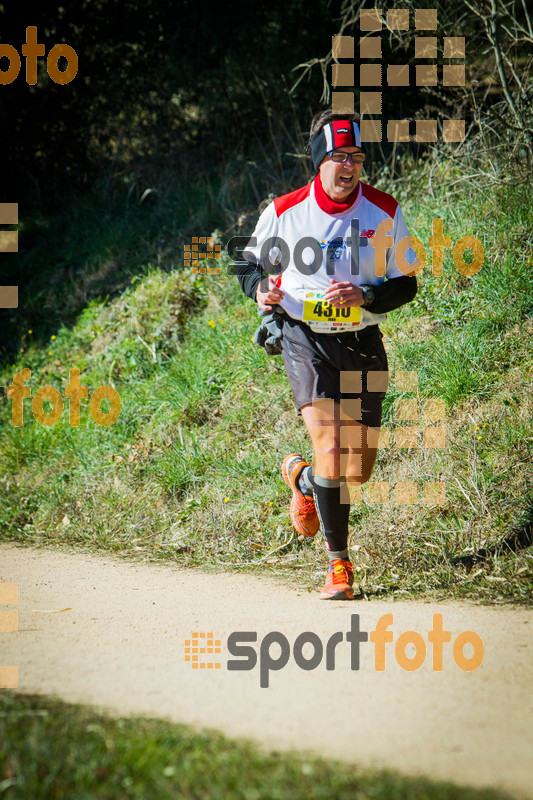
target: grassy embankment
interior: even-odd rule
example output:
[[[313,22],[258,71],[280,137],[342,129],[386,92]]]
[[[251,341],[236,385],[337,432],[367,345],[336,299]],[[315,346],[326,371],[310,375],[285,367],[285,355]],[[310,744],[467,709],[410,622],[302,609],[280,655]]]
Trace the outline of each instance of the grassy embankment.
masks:
[[[0,792],[3,797],[55,800],[78,798],[141,798],[157,800],[180,798],[244,798],[292,800],[304,799],[385,800],[510,800],[510,796],[500,791],[463,788],[448,783],[401,776],[394,772],[362,769],[301,754],[264,753],[246,742],[233,742],[214,732],[193,732],[185,726],[141,718],[111,720],[88,709],[42,698],[0,694]]]
[[[71,324],[58,328],[44,347],[27,333],[19,357],[0,374],[0,384],[8,385],[18,368],[30,367],[32,396],[40,385],[55,385],[62,393],[72,367],[81,369],[82,383],[92,388],[112,384],[120,394],[123,408],[118,422],[107,428],[96,425],[83,402],[80,427],[70,427],[67,402],[62,419],[49,429],[33,420],[28,399],[22,428],[10,425],[10,403],[3,403],[0,448],[0,525],[3,538],[27,543],[78,547],[229,570],[259,568],[315,590],[323,578],[325,559],[322,540],[300,542],[291,531],[287,512],[289,494],[278,469],[283,455],[294,450],[311,455],[303,424],[297,419],[280,357],[269,357],[249,341],[257,324],[256,308],[228,275],[197,277],[181,269],[170,272],[139,264],[129,287],[113,300],[93,300]],[[531,602],[533,573],[531,539],[533,467],[529,450],[533,436],[532,257],[533,203],[525,185],[476,186],[434,164],[431,177],[434,194],[428,190],[429,169],[407,170],[405,182],[381,184],[399,198],[411,229],[427,246],[433,217],[440,217],[453,243],[470,232],[485,242],[485,265],[475,277],[462,277],[453,266],[450,249],[445,251],[443,276],[431,275],[431,260],[420,276],[418,297],[410,305],[390,314],[383,327],[391,372],[391,387],[385,402],[385,429],[390,430],[390,446],[381,450],[373,481],[390,483],[389,501],[374,488],[363,489],[363,503],[352,508],[350,541],[355,569],[365,595],[457,597],[516,602]],[[441,423],[422,419],[423,402],[431,397],[445,400],[446,445],[443,449],[423,448],[423,427]],[[423,502],[424,482],[444,483],[446,499],[442,505]],[[416,447],[396,447],[399,427],[418,426]],[[416,399],[416,420],[399,420],[395,400]],[[417,502],[397,505],[397,483],[410,481]],[[401,370],[417,374],[417,390],[402,390],[397,374]],[[86,280],[99,266],[92,254]],[[109,264],[110,243],[101,264]]]

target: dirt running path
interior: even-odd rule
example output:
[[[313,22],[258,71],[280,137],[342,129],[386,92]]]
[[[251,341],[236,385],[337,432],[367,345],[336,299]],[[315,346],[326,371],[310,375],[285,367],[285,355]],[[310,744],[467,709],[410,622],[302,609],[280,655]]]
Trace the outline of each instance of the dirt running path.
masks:
[[[230,736],[246,736],[272,749],[298,748],[364,765],[385,766],[464,784],[505,788],[523,797],[533,797],[533,649],[532,645],[533,611],[524,609],[492,608],[455,603],[361,602],[321,602],[316,594],[291,590],[258,578],[233,574],[209,575],[168,566],[132,564],[112,558],[25,549],[3,543],[0,547],[0,581],[19,583],[19,632],[0,635],[0,665],[19,665],[19,691],[55,695],[68,701],[88,703],[118,714],[142,713],[217,729]],[[380,617],[392,612],[394,643],[386,645],[386,670],[374,670],[374,644],[362,643],[360,670],[350,669],[350,645],[344,640],[337,646],[335,670],[327,672],[324,659],[312,672],[298,668],[291,650],[298,633],[313,631],[325,644],[334,631],[348,632],[352,614],[359,614],[361,630],[372,631]],[[395,642],[403,631],[418,631],[426,641],[435,613],[442,613],[444,628],[451,631],[453,641],[464,630],[474,631],[483,639],[485,655],[482,665],[472,672],[461,671],[453,661],[452,644],[445,644],[443,671],[432,671],[432,649],[428,643],[426,660],[417,671],[404,671],[395,660]],[[248,671],[228,671],[227,636],[233,631],[258,631],[257,651],[266,633],[280,630],[290,642],[291,656],[285,669],[270,673],[270,687],[260,688],[259,666]],[[184,642],[195,631],[211,632],[222,641],[222,655],[199,657],[220,661],[221,669],[194,669],[184,659]],[[272,658],[278,658],[280,647],[271,645]],[[313,655],[309,644],[303,651],[304,658]]]

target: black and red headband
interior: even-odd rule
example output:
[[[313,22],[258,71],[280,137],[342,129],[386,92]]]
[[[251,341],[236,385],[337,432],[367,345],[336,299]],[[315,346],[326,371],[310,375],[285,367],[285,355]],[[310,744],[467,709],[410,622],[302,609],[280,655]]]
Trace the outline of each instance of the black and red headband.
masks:
[[[326,154],[333,150],[347,146],[352,147],[358,147],[364,150],[361,144],[360,131],[357,123],[349,119],[341,120],[333,121],[325,125],[318,133],[314,135],[311,141],[311,150],[314,167],[318,171],[321,163]]]

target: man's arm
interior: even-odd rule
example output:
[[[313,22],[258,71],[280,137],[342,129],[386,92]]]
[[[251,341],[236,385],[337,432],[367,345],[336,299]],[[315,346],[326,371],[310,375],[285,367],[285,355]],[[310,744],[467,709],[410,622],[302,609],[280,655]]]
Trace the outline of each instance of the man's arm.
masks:
[[[395,309],[413,300],[417,292],[417,280],[415,276],[403,276],[390,279],[378,285],[372,286],[375,296],[372,304],[363,307],[369,311],[376,314],[386,313]]]
[[[260,282],[264,277],[261,264],[265,257],[263,250],[263,244],[268,241],[274,241],[278,231],[278,221],[274,204],[270,203],[261,214],[253,233],[245,248],[239,251],[239,259],[235,264],[235,274],[244,293],[257,302],[257,289]]]
[[[371,304],[364,305],[364,294],[361,287],[347,281],[337,282],[332,279],[331,284],[325,292],[324,299],[336,307],[361,306],[372,313],[381,314],[393,310],[410,301],[414,298],[417,292],[417,281],[415,276],[403,276],[392,278],[378,285],[371,285],[374,295],[374,299]]]
[[[237,262],[235,266],[235,274],[239,281],[242,291],[249,297],[256,301],[257,288],[262,278],[261,266],[250,262]]]

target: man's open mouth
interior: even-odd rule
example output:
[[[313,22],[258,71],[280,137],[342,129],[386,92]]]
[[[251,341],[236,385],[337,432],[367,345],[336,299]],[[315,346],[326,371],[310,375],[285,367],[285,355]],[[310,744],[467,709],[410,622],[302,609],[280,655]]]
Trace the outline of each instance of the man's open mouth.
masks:
[[[345,184],[349,184],[352,182],[353,178],[353,176],[339,176],[339,180],[340,182]]]

